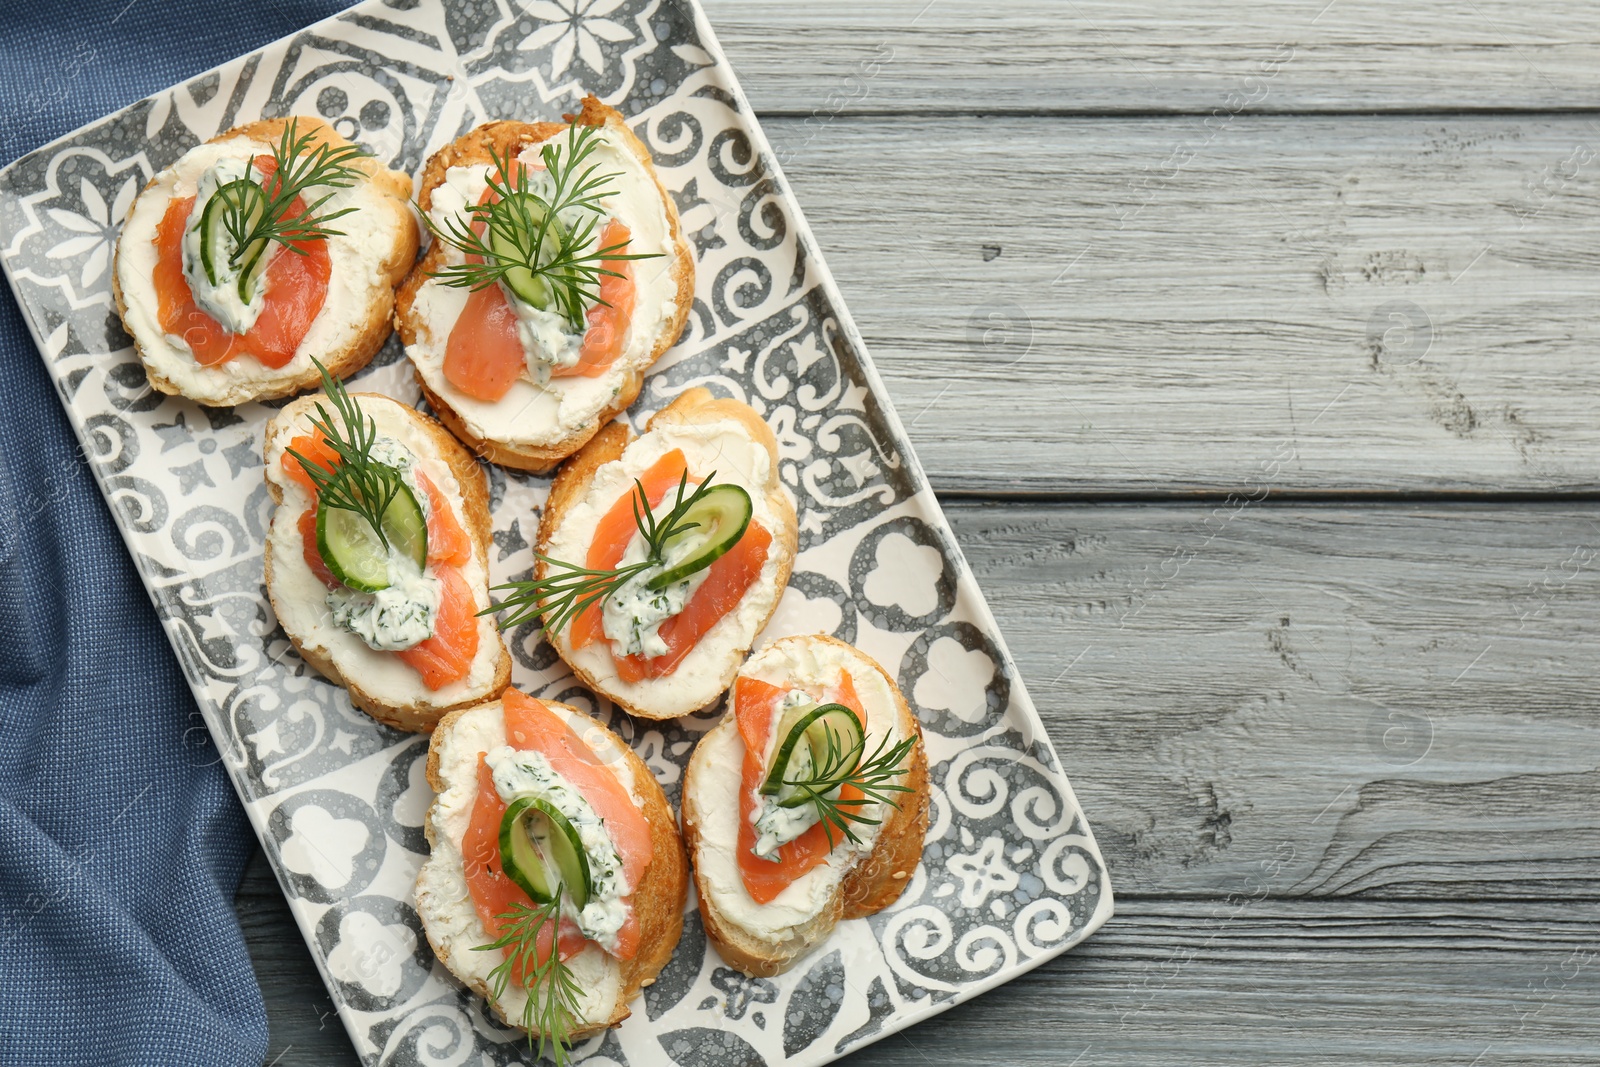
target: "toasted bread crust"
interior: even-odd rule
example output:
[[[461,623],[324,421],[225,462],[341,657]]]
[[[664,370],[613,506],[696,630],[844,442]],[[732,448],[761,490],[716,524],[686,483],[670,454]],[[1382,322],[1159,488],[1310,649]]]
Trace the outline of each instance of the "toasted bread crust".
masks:
[[[831,899],[816,916],[785,939],[775,941],[738,925],[715,908],[701,865],[693,867],[699,906],[707,936],[727,964],[750,976],[770,977],[783,972],[828,936],[838,921],[871,915],[895,902],[909,883],[921,856],[929,818],[928,768],[924,744],[914,745],[906,783],[912,792],[901,794],[900,805],[884,822],[872,851],[844,876]],[[701,754],[709,750],[704,744],[698,745],[684,776],[681,809],[683,838],[690,857],[698,857],[702,843],[701,819],[692,782],[704,774],[741,774],[740,767],[711,767]],[[846,648],[881,675],[895,697],[901,731],[921,737],[920,725],[893,680],[874,660],[848,645],[827,635],[790,637],[782,640],[827,643]],[[738,731],[731,708],[714,730]]]
[[[363,156],[351,164],[366,173],[375,190],[384,194],[380,202],[397,218],[396,239],[378,267],[384,281],[367,312],[364,324],[349,344],[338,350],[315,353],[331,374],[342,379],[366,367],[393,330],[394,290],[415,262],[419,246],[418,228],[409,206],[411,183],[409,176],[383,167],[376,159]],[[152,388],[168,395],[185,396],[203,405],[220,407],[291,396],[320,385],[320,372],[313,364],[294,377],[248,385],[244,383],[211,396],[195,396],[184,393],[179,385],[161,374],[132,330],[128,330]],[[281,138],[289,119],[281,118],[242,124],[211,139],[208,144],[245,136],[258,142],[275,143]],[[312,117],[295,116],[297,133],[314,134],[313,144],[340,147],[350,144],[329,125]],[[112,269],[112,289],[117,310],[126,327],[127,306],[120,282],[121,237],[120,233]],[[159,173],[146,184],[147,191],[159,177]]]
[[[798,546],[798,527],[794,507],[780,482],[776,439],[770,427],[748,405],[733,399],[717,399],[704,387],[694,387],[679,395],[669,406],[656,413],[647,424],[647,433],[667,424],[688,424],[732,418],[743,424],[750,438],[762,445],[771,457],[770,478],[765,497],[780,521],[778,529],[771,530],[773,551],[780,554],[776,580],[779,595],[751,636],[752,643],[775,612],[790,576]],[[613,422],[563,465],[554,481],[540,524],[537,551],[542,556],[548,554],[550,541],[572,507],[584,498],[598,469],[621,456],[634,437],[625,425]],[[664,713],[629,700],[577,662],[559,640],[552,643],[559,655],[590,689],[607,697],[635,716],[651,719],[674,718],[676,713]],[[725,664],[720,682],[696,711],[711,705],[727,690],[749,650],[748,644]],[[550,566],[541,558],[535,568],[536,578],[545,578]]]
[[[670,273],[677,286],[674,315],[658,335],[647,364],[624,377],[618,394],[596,417],[561,440],[546,446],[517,445],[473,434],[457,411],[415,371],[418,382],[438,418],[477,455],[498,465],[544,473],[581,447],[638,397],[647,369],[678,340],[693,304],[694,262],[691,249],[683,237],[676,207],[657,175],[647,147],[627,127],[622,115],[590,95],[583,100],[579,113],[565,117],[574,124],[608,128],[642,163],[654,182],[666,210],[675,257]],[[432,195],[451,167],[491,163],[495,157],[518,152],[526,145],[543,142],[568,128],[565,123],[497,121],[478,126],[432,155],[423,173],[419,205],[425,215],[432,207]],[[443,262],[445,249],[437,239],[400,287],[396,305],[396,323],[404,344],[413,346],[426,325],[412,310],[418,291]]]
[[[511,660],[502,640],[496,639],[496,672],[486,692],[448,706],[390,705],[364,690],[359,681],[341,673],[327,652],[304,644],[300,635],[285,629],[285,633],[303,660],[325,677],[347,689],[354,705],[381,723],[409,732],[430,733],[448,712],[480,703],[487,697],[496,696],[510,684]],[[492,531],[487,481],[484,470],[456,440],[433,420],[418,412],[406,409],[439,450],[462,489],[461,514],[476,555],[484,562],[486,571]],[[275,614],[282,618],[279,608],[279,589],[275,580],[273,543],[269,536],[265,548],[265,582]],[[269,423],[264,439],[270,441],[281,420],[294,420],[314,398],[306,398],[279,411]],[[282,488],[267,477],[266,484],[275,506],[283,504]],[[353,398],[374,397],[391,400],[379,393],[354,393]]]
[[[687,897],[688,863],[672,812],[660,786],[645,763],[610,730],[595,721],[594,726],[607,732],[625,755],[643,797],[642,811],[651,830],[652,859],[633,896],[633,906],[640,922],[640,949],[632,960],[619,961],[623,983],[616,1010],[609,1019],[574,1028],[568,1038],[574,1042],[621,1023],[631,1014],[628,1003],[665,968],[680,940]],[[436,796],[446,789],[440,768],[439,739],[447,736],[469,707],[453,710],[440,721],[429,748],[425,774]],[[452,967],[448,947],[436,940],[424,919],[424,928],[437,960],[487,1001],[506,1025],[521,1029],[517,1020],[510,1019],[482,982],[462,978]],[[431,849],[436,846],[431,808],[423,826]],[[568,705],[546,700],[546,705],[577,711]]]

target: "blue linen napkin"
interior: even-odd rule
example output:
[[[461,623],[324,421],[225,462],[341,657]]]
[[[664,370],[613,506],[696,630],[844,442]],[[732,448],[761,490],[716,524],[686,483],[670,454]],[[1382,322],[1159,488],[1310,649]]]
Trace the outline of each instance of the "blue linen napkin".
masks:
[[[266,1014],[231,903],[254,840],[141,583],[92,478],[10,292],[0,299],[0,736],[0,1065],[259,1065],[267,1047]],[[338,11],[342,0],[0,0],[0,165],[109,112]]]

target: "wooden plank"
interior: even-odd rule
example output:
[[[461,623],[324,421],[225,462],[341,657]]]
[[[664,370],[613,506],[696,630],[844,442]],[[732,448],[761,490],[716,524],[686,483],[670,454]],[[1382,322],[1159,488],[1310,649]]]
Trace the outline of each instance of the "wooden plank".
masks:
[[[1600,928],[1594,908],[1524,907],[1510,921],[1502,907],[1393,903],[1329,907],[1317,902],[1254,902],[1243,898],[1208,906],[1199,902],[1119,901],[1119,915],[1091,940],[1035,972],[843,1061],[850,1065],[1035,1064],[1056,1067],[1234,1067],[1245,1064],[1547,1065],[1600,1063],[1593,1037],[1593,1014],[1600,1005],[1600,960],[1593,945]]]
[[[1217,902],[1123,898],[1116,919],[1083,946],[1000,988],[843,1060],[849,1065],[1022,1064],[1136,1067],[1296,1063],[1495,1064],[1598,1064],[1591,1023],[1600,1006],[1600,910],[1595,905],[1499,904],[1259,900],[1245,894]],[[257,857],[237,900],[270,1013],[272,1033],[267,1062],[274,1067],[355,1067],[359,1062],[334,1019],[320,1030],[315,1012],[294,1007],[315,998],[316,976],[263,860]]]
[[[1259,887],[1275,897],[1600,900],[1600,708],[1589,647],[1600,622],[1600,529],[1590,508],[1552,505],[1345,508],[1244,503],[1234,507],[1083,506],[1050,508],[964,504],[947,510],[1110,864],[1120,900],[1143,894],[1217,896]]]
[[[1129,5],[1107,0],[1025,0],[982,7],[942,0],[819,0],[801,5],[779,0],[707,0],[705,8],[754,105],[764,112],[815,116],[822,123],[837,114],[904,111],[1106,113],[1172,110],[1193,113],[1260,111],[1593,108],[1600,71],[1600,11],[1582,2],[1530,5],[1513,0],[1425,0],[1401,6],[1377,0],[1178,0],[1157,5]]]
[[[350,1041],[264,853],[258,848],[245,870],[235,900],[235,908],[252,960],[268,1015],[269,1043],[265,1067],[362,1067]]]
[[[1600,428],[1590,399],[1600,392],[1600,262],[1589,236],[1600,218],[1600,143],[1593,118],[1361,117],[1240,118],[1208,131],[1199,119],[840,119],[813,133],[798,119],[765,123],[780,153],[791,149],[790,179],[936,487],[949,491],[1083,492],[1229,490],[1600,490]]]

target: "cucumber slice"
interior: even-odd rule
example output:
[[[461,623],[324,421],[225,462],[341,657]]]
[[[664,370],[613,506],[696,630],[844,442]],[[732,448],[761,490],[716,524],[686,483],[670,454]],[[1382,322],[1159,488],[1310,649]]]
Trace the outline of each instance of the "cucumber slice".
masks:
[[[253,242],[253,251],[240,270],[237,286],[240,299],[244,304],[249,305],[259,290],[269,261],[270,242],[263,240]]]
[[[549,807],[544,813],[551,823],[551,832],[547,838],[548,853],[575,908],[581,911],[587,904],[593,892],[593,884],[587,856],[577,831],[559,811]]]
[[[534,798],[525,797],[516,800],[506,808],[499,831],[499,846],[502,870],[537,904],[548,904],[560,889],[559,880],[551,866],[546,863],[535,842],[532,823],[539,813],[535,806],[543,803]]]
[[[400,481],[398,491],[382,516],[383,533],[389,544],[388,551],[367,520],[354,511],[319,504],[316,521],[318,550],[332,575],[349,588],[365,592],[375,592],[389,587],[389,549],[410,560],[421,570],[425,569],[427,554],[427,527],[425,515],[409,486]]]
[[[488,245],[495,256],[503,261],[524,261],[526,247],[540,227],[549,220],[536,262],[549,260],[558,253],[566,231],[558,217],[550,215],[547,207],[538,197],[528,193],[514,193],[492,208],[492,220],[487,227]],[[504,279],[507,286],[518,299],[541,310],[554,310],[555,293],[548,279],[523,267],[515,267],[505,272]],[[518,240],[506,229],[508,225],[517,231]]]
[[[500,827],[500,848],[502,869],[537,903],[549,903],[564,887],[575,908],[581,910],[588,902],[593,890],[588,860],[578,832],[558,809],[541,798],[526,796],[515,799],[507,808]]]
[[[838,750],[847,754],[853,752],[857,754],[856,763],[864,750],[865,738],[863,725],[853,710],[843,704],[827,704],[820,710],[822,714],[813,719],[805,732],[805,737],[811,748],[814,761],[820,765],[826,758],[831,733]],[[848,768],[854,770],[854,764]]]
[[[383,515],[383,531],[392,549],[411,561],[419,571],[425,571],[428,551],[428,531],[426,517],[417,498],[409,486],[403,480],[396,495]]]
[[[736,484],[726,483],[712,486],[691,506],[685,516],[683,532],[669,540],[668,544],[688,542],[693,546],[682,558],[645,583],[649,591],[660,591],[708,567],[736,544],[747,530],[753,511],[752,502],[746,490]]]
[[[781,806],[798,806],[808,801],[799,791],[786,783],[807,780],[813,768],[825,763],[830,733],[838,750],[846,754],[855,752],[858,760],[864,745],[865,736],[861,722],[850,708],[838,703],[819,704],[800,704],[786,712],[778,726],[778,736],[783,738],[776,750],[771,768],[759,789],[759,793],[778,797]]]
[[[264,268],[268,241],[257,240],[247,249],[236,249],[225,219],[237,209],[244,221],[244,230],[252,228],[267,210],[267,198],[261,186],[248,179],[240,179],[220,186],[207,202],[201,217],[201,262],[208,281],[215,287],[234,269],[234,264],[243,264],[238,281],[240,298],[249,304]]]
[[[814,720],[813,716],[823,708],[814,702],[807,702],[788,709],[778,723],[775,734],[782,739],[774,753],[773,762],[758,792],[764,795],[789,795],[795,791],[783,783],[786,778],[798,780],[808,776],[814,760],[809,744],[802,746],[806,727]]]

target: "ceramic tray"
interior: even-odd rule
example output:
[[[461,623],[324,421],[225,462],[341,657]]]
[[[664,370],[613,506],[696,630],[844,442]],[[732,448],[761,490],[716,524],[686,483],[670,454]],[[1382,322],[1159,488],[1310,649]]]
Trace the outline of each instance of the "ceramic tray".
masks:
[[[270,507],[262,476],[263,404],[214,411],[151,391],[113,308],[109,273],[116,232],[141,184],[194,145],[244,121],[299,113],[319,115],[415,177],[429,153],[485,119],[555,119],[590,91],[622,111],[652,152],[698,258],[696,302],[684,337],[656,366],[630,416],[637,424],[695,384],[751,403],[778,433],[783,480],[799,505],[800,550],[791,584],[764,638],[822,630],[857,645],[892,673],[923,723],[931,769],[932,819],[922,862],[899,903],[872,918],[840,924],[830,940],[780,979],[747,979],[720,962],[691,910],[677,955],[620,1028],[577,1046],[574,1059],[620,1064],[821,1064],[1016,976],[1088,936],[1112,913],[1107,871],[1043,728],[767,144],[698,6],[665,0],[374,0],[118,113],[19,160],[0,174],[0,259],[188,678],[219,756],[226,764],[363,1061],[393,1065],[511,1063],[529,1059],[524,1043],[434,961],[412,906],[414,876],[424,856],[425,739],[379,727],[300,661],[275,621],[263,590],[262,549]],[[675,803],[692,744],[721,711],[668,723],[636,722],[582,689],[530,626],[508,633],[518,687],[586,708],[633,744]],[[495,580],[526,577],[548,479],[491,469]],[[414,402],[419,395],[393,338],[358,384]]]

